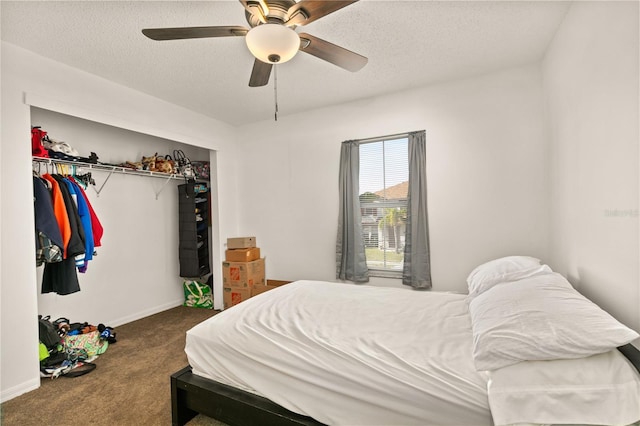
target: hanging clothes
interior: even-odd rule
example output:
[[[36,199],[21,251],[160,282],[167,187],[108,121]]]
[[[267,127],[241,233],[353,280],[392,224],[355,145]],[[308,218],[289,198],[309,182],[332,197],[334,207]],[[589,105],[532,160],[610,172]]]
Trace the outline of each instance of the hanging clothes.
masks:
[[[80,289],[74,257],[70,257],[68,258],[56,263],[45,263],[41,293],[49,293],[53,292],[62,295],[71,294],[80,291]]]
[[[75,199],[77,203],[78,213],[85,236],[85,253],[81,256],[76,256],[76,265],[81,273],[86,272],[88,262],[93,259],[94,243],[90,213],[85,196],[81,191],[79,185],[69,177],[64,180],[72,194],[75,194]]]
[[[63,259],[67,257],[67,249],[71,235],[71,228],[66,207],[58,182],[49,174],[47,173],[41,176],[51,185],[51,191],[54,213],[62,238]]]
[[[87,244],[88,239],[92,240],[90,224],[90,219],[88,213],[88,209],[84,200],[81,195],[79,195],[74,183],[73,183],[67,178],[61,178],[59,181],[60,184],[64,183],[66,185],[77,212],[78,226],[78,232],[83,234],[84,252],[74,255],[76,266],[79,268],[84,266]],[[89,228],[87,228],[83,217],[88,220]]]
[[[82,226],[78,211],[77,205],[74,201],[64,178],[60,175],[51,175],[58,183],[64,202],[66,208],[71,229],[71,234],[67,250],[67,257],[74,257],[80,255],[84,255],[85,251],[85,246],[84,242],[85,238],[84,228]]]
[[[88,262],[92,260],[95,253],[95,247],[100,246],[101,242],[100,240],[103,234],[103,228],[87,196],[83,189],[73,177],[67,178],[74,183],[78,191],[79,197],[83,198],[88,210],[88,217],[86,216],[82,217],[82,222],[85,227],[86,237],[85,243],[86,249],[84,264],[78,268],[78,272],[85,273],[88,267]],[[90,228],[90,235],[88,231]]]
[[[104,233],[103,227],[90,202],[90,201],[82,187],[83,186],[78,185],[80,192],[84,197],[88,207],[90,215],[91,221],[91,226],[94,243],[94,247],[101,247],[101,239]],[[78,184],[75,178],[70,177],[71,180]]]
[[[95,248],[100,246],[104,230],[80,182],[95,185],[89,173],[75,177],[76,168],[51,163],[59,173],[70,173],[75,176],[64,176],[54,173],[44,173],[41,177],[33,176],[34,194],[34,207],[36,238],[36,266],[45,265],[42,282],[42,293],[54,292],[61,295],[72,294],[80,290],[77,272],[86,273],[88,262],[93,259]]]
[[[64,245],[58,224],[54,212],[51,194],[47,186],[40,178],[33,176],[34,204],[36,247],[36,266],[40,266],[45,262],[51,263],[62,261],[63,257],[63,247]]]
[[[66,257],[62,262],[54,263],[47,263],[44,270],[42,286],[42,293],[54,292],[61,295],[71,294],[80,291],[79,281],[77,276],[76,261],[75,257],[85,253],[85,234],[78,214],[78,210],[66,183],[63,177],[59,175],[49,175],[50,179],[57,183],[65,207],[67,212],[71,232],[66,251]]]

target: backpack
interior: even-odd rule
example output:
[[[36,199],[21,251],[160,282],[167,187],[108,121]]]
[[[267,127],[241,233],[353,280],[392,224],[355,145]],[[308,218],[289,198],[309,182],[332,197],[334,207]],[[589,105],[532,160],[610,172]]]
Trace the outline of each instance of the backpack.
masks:
[[[38,315],[39,329],[39,340],[45,345],[48,350],[56,349],[59,344],[61,343],[61,339],[56,327],[50,320],[49,322],[50,317],[48,316],[42,317],[42,315]]]
[[[31,134],[32,132],[32,155],[38,157],[45,158],[49,158],[48,151],[43,147],[42,140],[47,136],[47,132],[42,130],[39,126],[34,126],[36,127],[32,127]]]

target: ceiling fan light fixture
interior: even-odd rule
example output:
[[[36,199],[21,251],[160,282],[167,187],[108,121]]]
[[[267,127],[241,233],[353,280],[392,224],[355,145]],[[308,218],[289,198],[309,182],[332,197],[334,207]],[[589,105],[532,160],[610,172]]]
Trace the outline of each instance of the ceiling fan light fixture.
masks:
[[[300,39],[297,33],[292,29],[281,24],[267,23],[252,28],[245,36],[246,43],[253,56],[265,63],[278,64],[286,62],[293,58],[299,50],[300,44]]]

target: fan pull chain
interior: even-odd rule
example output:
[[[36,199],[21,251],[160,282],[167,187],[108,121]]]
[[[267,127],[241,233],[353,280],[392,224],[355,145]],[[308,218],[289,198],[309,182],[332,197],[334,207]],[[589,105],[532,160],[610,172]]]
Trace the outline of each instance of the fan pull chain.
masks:
[[[275,111],[274,116],[276,122],[278,119],[278,109],[277,88],[277,65],[274,64],[274,95]]]

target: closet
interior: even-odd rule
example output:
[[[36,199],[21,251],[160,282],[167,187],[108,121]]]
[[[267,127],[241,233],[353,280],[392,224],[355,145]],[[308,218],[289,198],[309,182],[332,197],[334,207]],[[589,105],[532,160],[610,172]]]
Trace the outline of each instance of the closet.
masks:
[[[110,166],[75,163],[77,174],[90,173],[95,183],[85,190],[104,228],[102,242],[85,274],[79,274],[80,291],[67,295],[41,292],[43,268],[37,266],[35,288],[38,295],[38,313],[56,318],[63,316],[71,320],[105,323],[115,326],[176,306],[184,300],[179,260],[179,207],[178,186],[187,183],[183,177],[169,178],[165,175],[140,172]],[[140,161],[142,156],[169,154],[180,148],[192,161],[209,161],[211,151],[189,145],[38,108],[31,107],[31,126],[41,126],[53,139],[65,141],[85,157],[94,151],[101,163],[119,164],[128,161]],[[48,164],[41,164],[40,169],[52,172],[57,163],[53,161]]]

